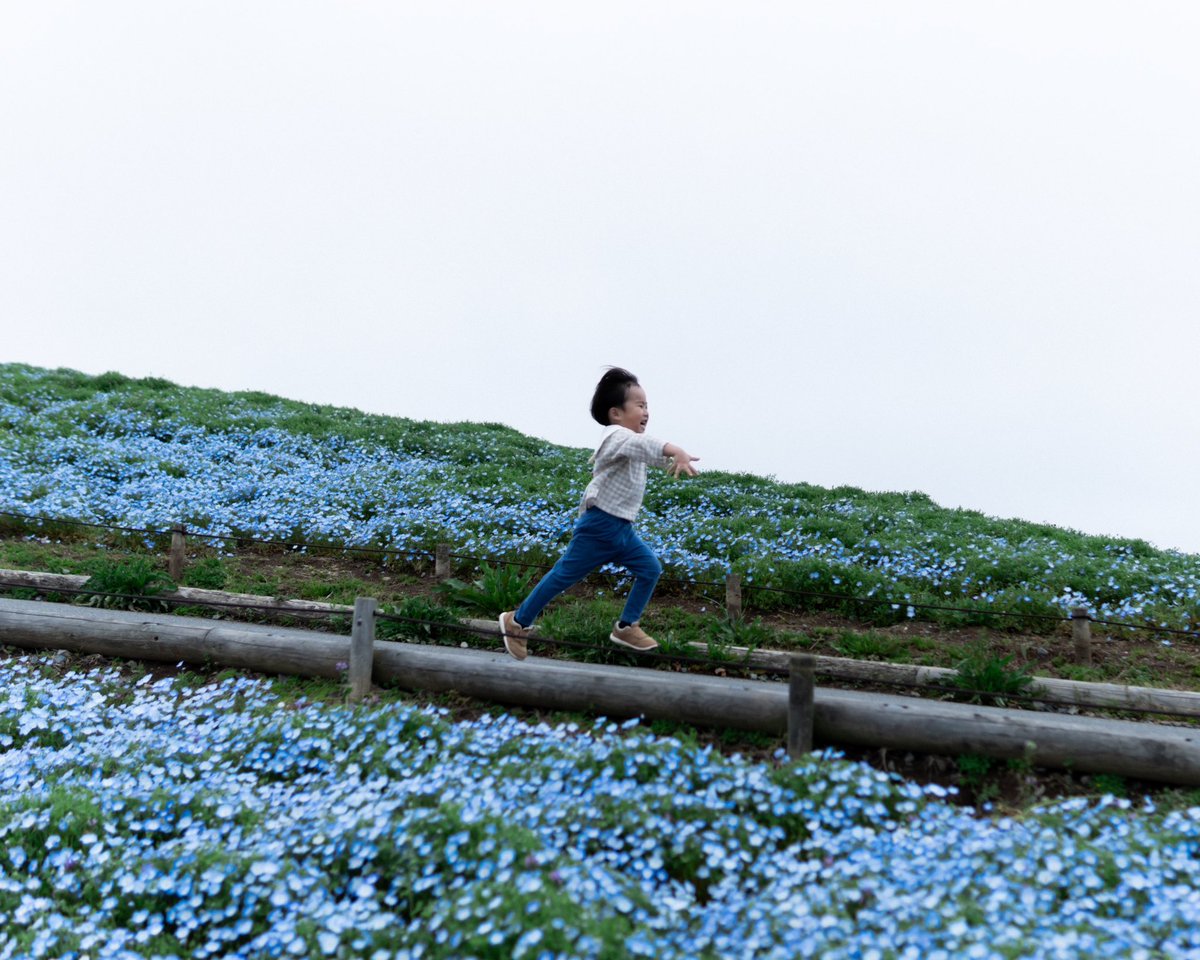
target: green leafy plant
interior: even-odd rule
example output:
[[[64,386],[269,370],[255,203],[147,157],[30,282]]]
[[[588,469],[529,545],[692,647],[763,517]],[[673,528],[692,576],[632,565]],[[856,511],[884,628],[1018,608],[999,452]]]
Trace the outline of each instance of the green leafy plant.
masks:
[[[168,604],[152,599],[156,594],[174,589],[175,585],[166,572],[158,568],[146,557],[135,556],[127,559],[115,561],[104,559],[100,560],[82,589],[95,593],[81,595],[78,602],[86,605],[114,609],[162,611],[168,609]]]
[[[311,580],[300,584],[297,591],[301,599],[311,600],[322,602],[352,605],[357,597],[371,595],[372,587],[360,579],[351,577],[343,577],[332,581],[320,580]]]
[[[714,661],[732,661],[736,659],[745,659],[749,653],[761,647],[772,647],[776,637],[775,632],[758,620],[750,622],[741,617],[733,621],[715,618],[705,622],[700,640],[707,645],[707,656]],[[681,652],[693,656],[702,655],[685,645]],[[735,652],[735,649],[744,649],[746,653]]]
[[[484,562],[480,567],[481,576],[469,584],[457,579],[449,579],[439,585],[438,590],[449,604],[462,608],[470,612],[494,617],[505,611],[515,609],[530,592],[535,571],[523,569],[511,564],[492,566]]]
[[[955,674],[946,681],[947,685],[962,691],[959,696],[971,702],[1004,705],[1006,698],[1028,694],[1033,684],[1033,677],[1018,668],[1010,667],[1013,656],[997,657],[980,645],[971,649],[963,660],[957,665]]]
[[[742,617],[733,621],[713,619],[705,623],[705,639],[718,646],[728,646],[743,647],[752,650],[764,646],[771,646],[776,638],[775,631],[763,624],[761,620],[748,621]]]

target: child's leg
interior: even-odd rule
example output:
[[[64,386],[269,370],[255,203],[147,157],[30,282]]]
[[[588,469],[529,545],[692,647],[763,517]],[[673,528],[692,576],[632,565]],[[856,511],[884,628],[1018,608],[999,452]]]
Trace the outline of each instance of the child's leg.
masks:
[[[630,525],[622,544],[622,553],[616,561],[627,568],[635,578],[619,621],[631,624],[640,620],[645,608],[650,600],[663,569],[659,560],[640,538]]]
[[[535,587],[515,613],[517,623],[526,628],[530,627],[545,606],[558,595],[581,580],[594,569],[610,561],[617,551],[613,535],[621,521],[593,508],[579,518],[567,549],[554,566]]]

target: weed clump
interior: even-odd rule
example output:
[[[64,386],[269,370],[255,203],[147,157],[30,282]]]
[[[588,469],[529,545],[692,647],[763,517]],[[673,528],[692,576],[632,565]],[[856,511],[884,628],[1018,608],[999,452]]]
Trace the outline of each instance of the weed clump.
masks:
[[[161,612],[169,609],[169,605],[154,598],[157,594],[175,589],[175,585],[166,572],[160,569],[147,557],[134,556],[126,559],[112,560],[101,558],[82,589],[86,592],[79,597],[78,602],[85,605],[111,609],[154,611]]]

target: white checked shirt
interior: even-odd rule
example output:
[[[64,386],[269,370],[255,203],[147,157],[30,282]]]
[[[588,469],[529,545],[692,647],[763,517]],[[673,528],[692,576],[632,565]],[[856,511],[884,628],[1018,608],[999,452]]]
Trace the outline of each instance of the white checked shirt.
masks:
[[[643,500],[648,466],[665,467],[669,459],[664,453],[665,442],[644,434],[639,434],[623,426],[611,424],[605,428],[600,445],[590,459],[593,465],[593,477],[586,490],[580,508],[581,514],[593,505],[608,513],[631,521],[636,517]]]

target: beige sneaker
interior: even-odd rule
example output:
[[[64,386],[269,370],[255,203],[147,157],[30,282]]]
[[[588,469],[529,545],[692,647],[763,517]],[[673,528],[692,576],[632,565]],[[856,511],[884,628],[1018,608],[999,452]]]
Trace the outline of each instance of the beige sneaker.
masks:
[[[521,626],[515,619],[515,612],[506,612],[501,614],[498,620],[499,629],[505,648],[509,655],[518,660],[524,660],[527,656],[527,639],[529,635],[529,631]]]
[[[658,645],[656,641],[645,633],[636,622],[624,628],[615,625],[609,639],[615,643],[632,649],[638,652],[648,652],[657,649]]]

